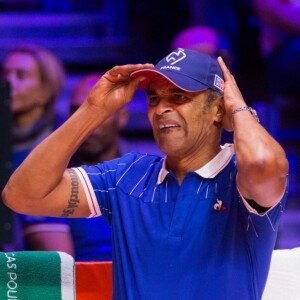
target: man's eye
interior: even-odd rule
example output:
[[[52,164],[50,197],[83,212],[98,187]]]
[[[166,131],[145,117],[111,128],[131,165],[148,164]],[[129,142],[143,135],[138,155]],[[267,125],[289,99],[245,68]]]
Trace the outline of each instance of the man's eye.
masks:
[[[147,97],[147,102],[149,106],[156,106],[159,102],[160,100],[158,96],[151,96]]]
[[[180,94],[174,94],[172,97],[172,101],[176,103],[184,103],[189,101],[189,99],[186,95]]]

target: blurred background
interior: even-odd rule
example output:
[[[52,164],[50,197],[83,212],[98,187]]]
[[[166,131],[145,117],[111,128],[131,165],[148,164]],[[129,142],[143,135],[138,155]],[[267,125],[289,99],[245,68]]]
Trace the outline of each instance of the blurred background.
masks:
[[[9,49],[23,43],[32,43],[49,49],[61,59],[67,71],[65,86],[56,105],[56,110],[66,118],[69,114],[69,101],[71,92],[81,77],[92,72],[102,73],[116,64],[149,62],[155,64],[177,45],[184,47],[213,43],[215,48],[213,54],[224,56],[249,106],[253,106],[258,112],[261,122],[286,150],[290,164],[290,183],[288,203],[281,223],[277,248],[288,248],[300,246],[300,174],[299,170],[300,148],[300,129],[299,112],[300,102],[298,90],[300,76],[292,70],[282,71],[286,65],[300,69],[299,50],[300,23],[299,1],[265,0],[260,8],[259,1],[243,0],[203,1],[191,0],[153,1],[139,0],[0,0],[0,64]],[[129,104],[130,118],[122,133],[127,139],[135,143],[135,150],[160,153],[153,142],[151,130],[147,120],[146,112],[147,108],[142,91],[137,93],[133,101]],[[0,131],[1,150],[0,157],[1,191],[10,173],[10,129],[9,96],[6,85],[1,82]],[[0,243],[10,243],[13,231],[10,213],[5,207],[1,206],[0,229]],[[193,31],[181,41],[176,40],[188,29],[195,29],[199,26],[212,29],[218,37],[212,41],[203,31]],[[294,23],[294,27],[283,24],[287,20]],[[278,18],[278,9],[284,20]],[[287,12],[282,11],[287,7]]]

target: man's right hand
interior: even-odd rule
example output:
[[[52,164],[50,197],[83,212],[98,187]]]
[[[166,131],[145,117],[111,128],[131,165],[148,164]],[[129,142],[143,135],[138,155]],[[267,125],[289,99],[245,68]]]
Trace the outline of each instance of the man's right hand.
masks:
[[[130,74],[134,71],[145,68],[150,68],[155,67],[151,64],[136,64],[134,65],[130,65],[116,66],[111,69],[104,74],[96,84],[91,91],[86,101],[86,102],[97,110],[100,109],[103,113],[103,109],[109,116],[115,112],[124,106],[131,101],[138,86],[140,82],[144,79],[142,76],[130,79]]]

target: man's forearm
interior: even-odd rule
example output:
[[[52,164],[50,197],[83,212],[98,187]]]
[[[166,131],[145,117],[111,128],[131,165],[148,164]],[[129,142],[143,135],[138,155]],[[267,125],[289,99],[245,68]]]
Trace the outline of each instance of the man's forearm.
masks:
[[[238,171],[238,183],[240,188],[243,192],[243,197],[254,200],[260,205],[264,207],[270,207],[278,201],[283,194],[288,170],[288,163],[283,149],[280,145],[257,121],[248,111],[243,111],[233,116],[234,140]],[[266,197],[266,191],[268,191],[268,197]]]

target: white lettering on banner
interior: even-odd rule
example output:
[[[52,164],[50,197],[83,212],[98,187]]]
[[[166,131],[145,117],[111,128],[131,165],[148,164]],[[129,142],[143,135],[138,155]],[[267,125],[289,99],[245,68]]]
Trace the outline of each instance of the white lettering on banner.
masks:
[[[18,299],[17,296],[17,290],[18,286],[17,281],[17,273],[11,271],[12,269],[16,270],[17,269],[16,258],[14,257],[14,253],[5,253],[5,257],[7,258],[6,265],[9,270],[11,270],[7,272],[8,277],[7,286],[8,290],[7,291],[7,299]]]

